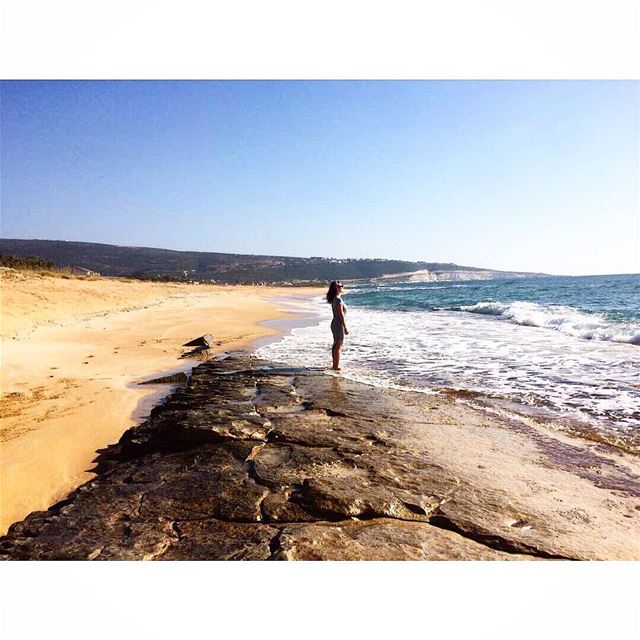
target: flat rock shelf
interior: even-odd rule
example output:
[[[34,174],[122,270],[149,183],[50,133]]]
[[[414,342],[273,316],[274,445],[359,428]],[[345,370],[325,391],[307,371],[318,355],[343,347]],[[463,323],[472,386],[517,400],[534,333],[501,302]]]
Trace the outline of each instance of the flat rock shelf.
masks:
[[[319,371],[283,367],[243,354],[205,362],[194,369],[191,379],[155,408],[146,422],[125,432],[119,443],[99,452],[95,477],[45,512],[35,512],[13,526],[0,541],[0,559],[309,560],[447,560],[640,559],[640,466],[637,457],[614,448],[569,436],[548,426],[490,417],[447,397],[377,389]]]

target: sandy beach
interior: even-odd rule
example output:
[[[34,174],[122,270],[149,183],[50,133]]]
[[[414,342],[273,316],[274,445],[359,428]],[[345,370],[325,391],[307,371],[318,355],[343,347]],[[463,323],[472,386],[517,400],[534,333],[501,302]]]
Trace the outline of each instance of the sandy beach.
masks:
[[[0,534],[5,532],[9,525],[34,510],[45,509],[90,478],[96,451],[118,440],[121,434],[147,413],[151,406],[170,391],[170,385],[140,386],[136,383],[197,363],[179,358],[186,350],[181,344],[209,332],[216,340],[214,352],[246,348],[258,339],[279,333],[277,329],[260,323],[291,316],[276,303],[278,297],[319,295],[318,289],[301,288],[243,287],[144,282],[102,278],[94,279],[54,277],[1,269],[1,406],[2,426],[0,430],[1,484]]]

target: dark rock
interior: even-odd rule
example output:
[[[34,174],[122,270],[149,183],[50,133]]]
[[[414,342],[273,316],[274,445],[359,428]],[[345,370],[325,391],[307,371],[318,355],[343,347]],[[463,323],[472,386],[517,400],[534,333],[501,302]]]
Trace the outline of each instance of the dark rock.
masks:
[[[286,526],[278,540],[279,546],[278,559],[289,560],[480,560],[520,560],[535,559],[531,556],[505,553],[461,537],[454,533],[426,524],[412,523],[386,519],[365,522],[354,521],[336,524],[292,525]]]
[[[184,372],[180,372],[173,374],[139,382],[138,384],[142,385],[153,384],[164,384],[168,383],[175,384],[184,384],[188,383],[189,379],[189,375]]]
[[[178,538],[164,554],[161,559],[166,560],[266,560],[271,558],[272,554],[271,546],[272,540],[279,535],[279,530],[267,525],[243,524],[208,519],[181,522],[176,524],[174,528]]]
[[[0,559],[421,559],[640,558],[638,460],[620,452],[594,451],[590,444],[544,429],[517,425],[487,417],[455,403],[455,399],[379,390],[312,370],[278,366],[253,357],[236,355],[212,359],[195,368],[189,380],[152,411],[148,421],[125,432],[119,443],[99,452],[95,478],[46,511],[32,513],[0,539]]]
[[[188,347],[194,347],[211,348],[214,344],[214,337],[210,334],[205,334],[205,335],[190,341],[181,346]]]

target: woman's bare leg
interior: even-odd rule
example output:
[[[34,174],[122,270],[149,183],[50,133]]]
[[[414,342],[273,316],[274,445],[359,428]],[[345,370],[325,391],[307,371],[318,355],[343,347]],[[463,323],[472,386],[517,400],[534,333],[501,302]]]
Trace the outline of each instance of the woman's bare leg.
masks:
[[[339,362],[340,364],[340,358],[343,341],[335,341],[332,348],[333,368],[335,370],[340,370]]]

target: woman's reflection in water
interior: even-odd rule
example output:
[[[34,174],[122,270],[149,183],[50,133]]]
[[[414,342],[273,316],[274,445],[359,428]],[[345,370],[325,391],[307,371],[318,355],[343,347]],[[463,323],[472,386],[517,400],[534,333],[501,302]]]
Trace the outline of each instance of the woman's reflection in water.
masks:
[[[331,380],[330,385],[331,393],[335,408],[344,407],[347,401],[347,395],[344,389],[344,381],[341,377],[337,376],[331,376]]]

